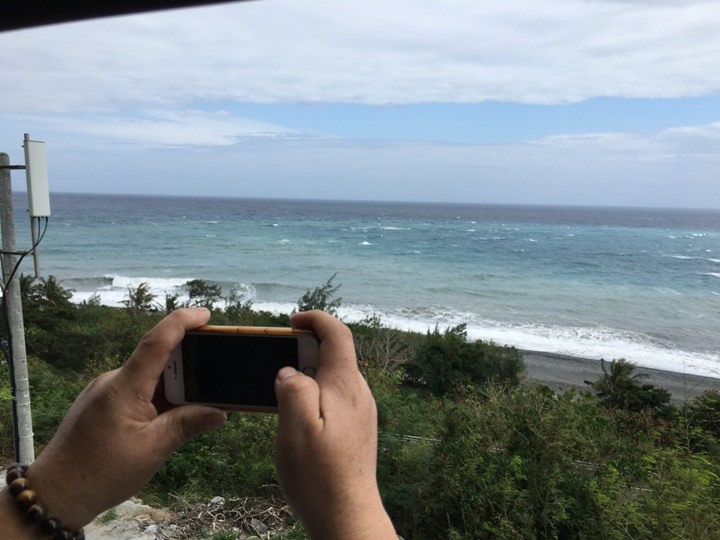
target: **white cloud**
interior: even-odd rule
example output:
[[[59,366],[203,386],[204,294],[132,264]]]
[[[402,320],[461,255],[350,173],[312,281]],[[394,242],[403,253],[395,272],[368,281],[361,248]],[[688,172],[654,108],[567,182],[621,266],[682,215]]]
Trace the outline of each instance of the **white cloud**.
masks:
[[[145,110],[139,117],[136,113],[132,116],[86,115],[79,117],[67,116],[25,117],[25,121],[31,123],[40,131],[61,129],[72,137],[97,137],[111,141],[141,145],[149,147],[182,146],[228,146],[248,137],[313,138],[312,134],[306,134],[278,125],[240,118],[223,111],[209,112],[194,110]]]
[[[348,4],[324,0],[272,0],[79,23],[0,34],[0,57],[4,83],[0,87],[0,150],[19,147],[19,132],[28,131],[47,140],[54,190],[266,196],[537,203],[716,206],[720,200],[720,124],[709,109],[706,124],[644,133],[561,134],[519,144],[466,145],[331,139],[273,123],[241,118],[236,102],[357,102],[366,104],[499,101],[537,103],[564,103],[600,96],[643,97],[685,97],[720,93],[720,10],[715,2],[558,1],[512,0],[502,2],[402,0]],[[666,125],[682,122],[676,115]]]
[[[696,96],[720,91],[720,12],[715,1],[679,2],[554,1],[516,0],[503,2],[399,0],[390,3],[371,0],[356,5],[326,0],[279,0],[236,4],[72,24],[0,34],[0,63],[5,83],[0,89],[0,111],[114,111],[124,106],[165,107],[215,101],[271,102],[282,101],[387,103],[509,101],[549,103],[576,101],[596,96],[652,97]]]

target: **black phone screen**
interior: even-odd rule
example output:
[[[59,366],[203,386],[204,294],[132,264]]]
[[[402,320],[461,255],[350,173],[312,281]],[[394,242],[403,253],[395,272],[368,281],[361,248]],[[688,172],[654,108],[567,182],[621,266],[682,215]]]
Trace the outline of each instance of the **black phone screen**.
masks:
[[[277,407],[277,401],[274,390],[274,380],[279,369],[287,365],[298,369],[298,340],[292,337],[194,334],[186,334],[181,346],[183,363],[185,398],[188,402],[269,407]]]

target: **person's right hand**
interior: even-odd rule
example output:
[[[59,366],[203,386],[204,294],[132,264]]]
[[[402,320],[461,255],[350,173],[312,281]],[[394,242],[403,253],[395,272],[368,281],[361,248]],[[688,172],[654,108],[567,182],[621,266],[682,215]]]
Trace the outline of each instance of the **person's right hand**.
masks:
[[[312,538],[371,539],[376,540],[397,538],[391,522],[382,505],[376,479],[377,439],[377,415],[375,403],[366,382],[358,370],[351,331],[337,319],[321,311],[294,314],[292,321],[294,327],[313,330],[320,339],[320,358],[315,380],[287,366],[278,372],[275,385],[279,406],[279,423],[276,442],[276,463],[280,484],[290,504]]]

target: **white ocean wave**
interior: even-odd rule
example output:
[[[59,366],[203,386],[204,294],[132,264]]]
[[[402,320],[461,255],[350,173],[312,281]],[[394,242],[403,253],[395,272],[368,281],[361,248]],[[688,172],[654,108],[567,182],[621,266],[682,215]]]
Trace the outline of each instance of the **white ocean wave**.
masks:
[[[624,358],[640,366],[690,374],[720,378],[720,354],[674,349],[645,334],[601,326],[593,327],[577,327],[546,324],[516,324],[483,319],[475,312],[467,312],[444,308],[399,309],[380,311],[371,305],[357,304],[345,304],[339,311],[339,317],[348,322],[358,322],[369,316],[378,316],[384,325],[404,330],[424,333],[437,327],[441,330],[466,323],[469,339],[480,339],[519,348],[593,359],[610,359]],[[119,307],[127,297],[127,289],[147,283],[158,304],[164,303],[165,294],[180,294],[179,302],[188,300],[183,287],[190,278],[148,278],[111,275],[105,277],[113,282],[93,291],[78,291],[73,294],[73,301],[82,302],[97,294],[102,304]],[[297,308],[296,302],[258,300],[253,285],[239,284],[240,291],[253,300],[255,309],[287,315]],[[709,273],[715,277],[720,277],[720,273]],[[224,307],[222,300],[217,307]]]
[[[136,288],[143,283],[147,283],[151,290],[169,290],[181,288],[189,281],[196,278],[169,278],[147,277],[134,277],[115,275],[105,275],[104,278],[112,281],[111,285],[106,286],[113,288],[119,288],[125,290],[129,287]]]
[[[257,302],[252,305],[254,310],[262,311],[266,311],[277,315],[282,314],[290,314],[293,310],[297,310],[297,303],[289,302]]]
[[[120,307],[128,297],[128,290],[137,288],[143,283],[147,284],[148,290],[154,296],[157,304],[162,306],[166,294],[179,294],[179,302],[186,302],[188,298],[184,289],[185,284],[194,278],[169,278],[147,277],[135,277],[115,275],[104,275],[105,280],[110,280],[110,284],[102,286],[95,290],[76,290],[72,295],[72,301],[78,303],[90,300],[93,296],[97,296],[101,304],[109,306]]]
[[[702,353],[673,349],[654,343],[650,337],[643,334],[602,327],[565,327],[550,325],[517,325],[488,321],[478,320],[477,314],[457,312],[450,310],[436,310],[435,314],[423,313],[413,314],[408,312],[378,313],[369,306],[343,307],[338,314],[346,321],[357,322],[370,315],[378,315],[384,325],[400,329],[424,333],[437,327],[442,331],[450,327],[466,323],[468,338],[488,341],[517,348],[599,360],[624,358],[640,366],[668,371],[720,378],[720,354]]]

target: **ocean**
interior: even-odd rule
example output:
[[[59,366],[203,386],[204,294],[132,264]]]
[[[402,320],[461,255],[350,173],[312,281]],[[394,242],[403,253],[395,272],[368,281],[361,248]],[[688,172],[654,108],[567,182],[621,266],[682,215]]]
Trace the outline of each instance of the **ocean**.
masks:
[[[320,285],[335,274],[342,302],[340,317],[352,322],[376,314],[385,325],[417,331],[466,324],[469,337],[527,349],[598,359],[625,358],[641,366],[720,378],[720,210],[692,210],[279,200],[66,194],[52,194],[52,216],[39,250],[41,274],[56,276],[79,303],[97,293],[104,304],[119,306],[130,288],[146,281],[163,304],[165,294],[184,293],[184,283],[197,277],[221,285],[226,293],[236,285],[259,309],[289,313],[305,291]],[[18,247],[30,245],[25,194],[14,194]],[[27,259],[20,270],[31,274],[33,264]]]

